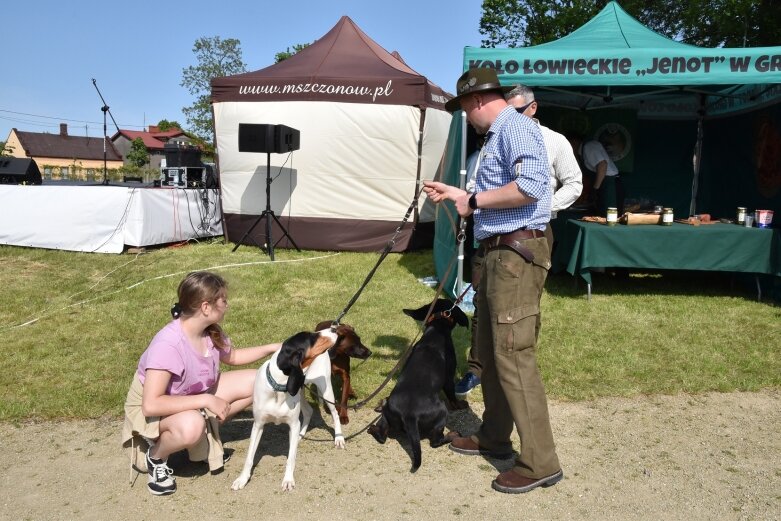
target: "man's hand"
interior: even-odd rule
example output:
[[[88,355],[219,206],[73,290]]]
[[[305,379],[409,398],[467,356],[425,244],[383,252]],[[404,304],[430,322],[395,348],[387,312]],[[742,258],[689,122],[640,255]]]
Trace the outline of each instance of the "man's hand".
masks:
[[[423,190],[434,203],[438,203],[445,200],[450,200],[454,202],[459,215],[463,217],[469,216],[473,213],[468,205],[468,201],[470,194],[462,189],[439,182],[431,181],[423,181]]]
[[[451,200],[455,201],[457,197],[467,193],[465,191],[453,186],[451,186],[441,182],[429,181],[424,181],[423,184],[424,185],[423,190],[434,203],[438,203],[445,200]]]

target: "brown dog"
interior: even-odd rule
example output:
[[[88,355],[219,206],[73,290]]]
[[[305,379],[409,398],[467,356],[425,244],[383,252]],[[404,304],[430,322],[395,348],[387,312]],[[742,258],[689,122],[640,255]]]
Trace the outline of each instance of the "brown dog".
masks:
[[[342,387],[341,399],[337,406],[340,423],[344,425],[348,424],[349,420],[347,407],[348,399],[356,397],[350,382],[350,358],[365,359],[371,355],[371,351],[363,345],[360,338],[355,332],[354,328],[346,324],[341,324],[336,327],[337,340],[334,345],[329,351],[331,362],[331,377],[338,376],[342,379]],[[332,321],[323,321],[316,326],[315,331],[331,328]]]

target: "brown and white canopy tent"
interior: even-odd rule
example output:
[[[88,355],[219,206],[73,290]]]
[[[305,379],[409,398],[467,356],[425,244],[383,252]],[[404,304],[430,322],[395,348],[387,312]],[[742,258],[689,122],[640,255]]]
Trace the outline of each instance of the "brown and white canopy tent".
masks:
[[[271,153],[270,160],[272,177],[271,208],[301,249],[373,251],[386,246],[411,204],[422,179],[433,178],[443,154],[451,118],[443,106],[452,97],[377,44],[346,15],[320,39],[288,59],[257,71],[212,80],[212,97],[226,236],[233,242],[239,241],[266,207],[266,153],[238,152],[239,123],[283,125],[300,131],[300,149],[291,153]],[[419,195],[414,213],[391,251],[403,251],[416,246],[430,246],[433,233],[433,208]],[[256,226],[249,236],[255,244],[265,244],[265,226]],[[276,226],[272,234],[277,247],[292,246]]]

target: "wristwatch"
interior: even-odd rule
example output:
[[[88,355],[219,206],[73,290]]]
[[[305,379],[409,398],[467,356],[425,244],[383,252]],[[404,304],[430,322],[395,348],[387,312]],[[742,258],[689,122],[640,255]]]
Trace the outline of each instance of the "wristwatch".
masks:
[[[478,208],[476,198],[476,193],[472,193],[468,200],[468,205],[470,209],[475,210]]]

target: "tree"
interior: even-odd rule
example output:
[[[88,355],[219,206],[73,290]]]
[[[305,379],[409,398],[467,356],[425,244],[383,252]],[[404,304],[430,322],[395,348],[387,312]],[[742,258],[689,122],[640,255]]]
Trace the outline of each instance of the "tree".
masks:
[[[620,4],[625,11],[653,30],[670,38],[697,46],[712,47],[724,46],[731,47],[773,46],[781,43],[781,3],[777,0],[692,0],[685,2],[674,0],[623,0]],[[608,0],[591,1],[587,0],[483,0],[483,11],[480,21],[480,33],[486,38],[481,42],[484,47],[506,46],[515,47],[541,44],[561,38],[586,23],[607,4]]]
[[[14,147],[8,146],[7,145],[5,141],[0,141],[0,157],[10,156],[13,151]]]
[[[149,154],[145,145],[141,138],[136,138],[132,141],[130,150],[126,157],[127,160],[131,166],[141,167],[149,162]]]
[[[286,51],[280,52],[275,54],[275,63],[278,63],[287,59],[296,54],[311,44],[295,44],[293,47],[293,52],[291,52],[289,47],[286,48]]]
[[[196,99],[192,106],[182,108],[191,131],[205,142],[214,142],[214,132],[210,98],[211,92],[210,82],[214,78],[246,72],[246,66],[242,59],[239,39],[227,39],[223,40],[218,36],[212,37],[202,37],[196,40],[193,48],[198,64],[184,68],[181,86],[185,87]]]
[[[183,130],[182,126],[179,122],[175,121],[170,121],[163,119],[158,122],[157,126],[161,132],[165,132],[174,128],[178,129]]]

